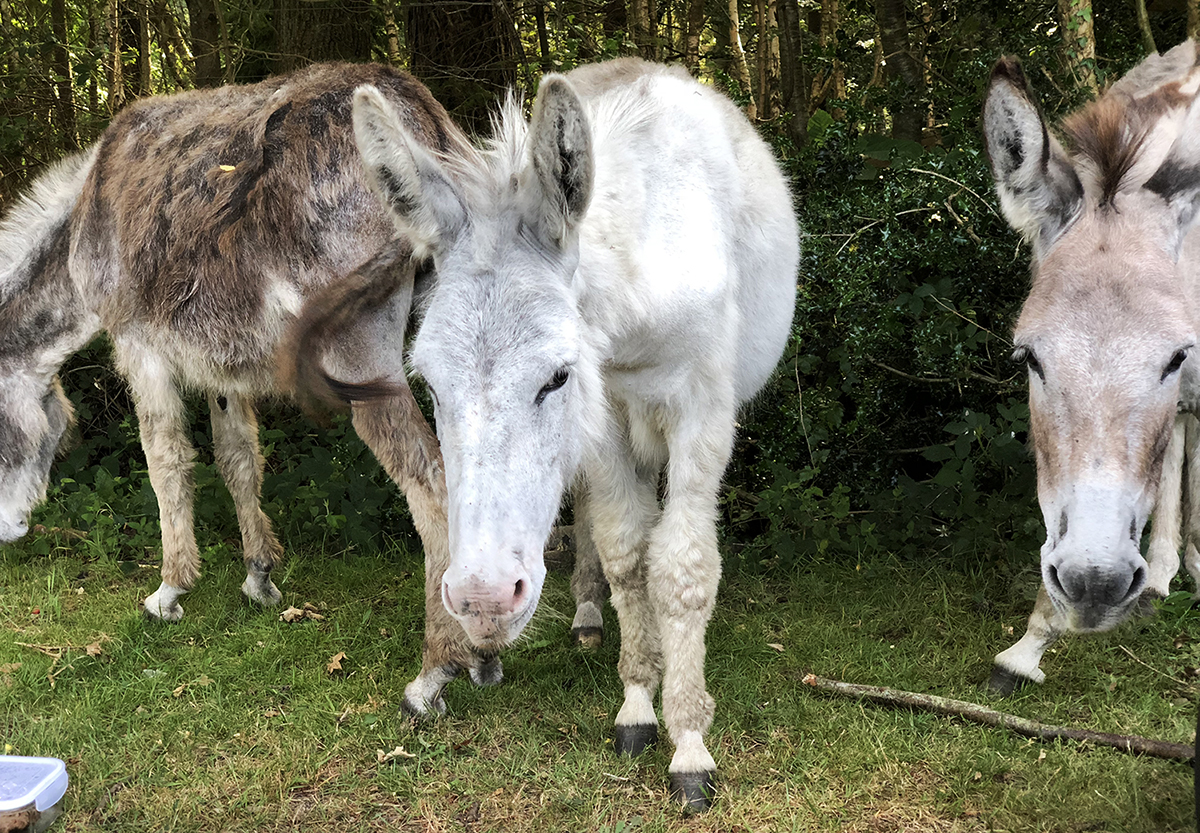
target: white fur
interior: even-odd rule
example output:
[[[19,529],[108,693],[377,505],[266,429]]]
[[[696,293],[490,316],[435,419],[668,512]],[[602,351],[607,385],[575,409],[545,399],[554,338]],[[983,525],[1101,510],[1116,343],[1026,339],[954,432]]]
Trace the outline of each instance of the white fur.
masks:
[[[188,591],[181,588],[175,587],[163,582],[156,591],[144,600],[143,606],[148,615],[158,620],[175,622],[182,619],[184,610],[177,600]]]

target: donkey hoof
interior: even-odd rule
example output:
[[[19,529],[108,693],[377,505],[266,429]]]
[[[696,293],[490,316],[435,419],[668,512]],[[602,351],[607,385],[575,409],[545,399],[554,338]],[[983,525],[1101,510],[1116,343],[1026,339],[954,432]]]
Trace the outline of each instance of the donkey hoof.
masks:
[[[632,756],[638,755],[656,743],[658,735],[658,727],[656,723],[647,724],[621,725],[615,726],[615,747],[618,754]]]
[[[432,719],[444,715],[447,710],[447,705],[439,692],[432,700],[425,699],[418,693],[409,691],[413,684],[410,684],[406,689],[401,705],[402,714],[419,720]]]
[[[145,616],[152,620],[168,622],[178,622],[183,618],[184,610],[177,600],[182,593],[172,588],[168,588],[164,585],[143,601],[143,611]]]
[[[670,788],[672,799],[681,804],[684,809],[693,812],[703,812],[709,808],[715,795],[715,773],[711,771],[702,771],[698,772],[670,772]]]
[[[584,626],[572,628],[572,639],[575,646],[584,651],[594,651],[601,647],[603,640],[603,627]]]
[[[1005,697],[1028,685],[1035,684],[1035,680],[998,665],[994,665],[985,689],[991,693],[1000,696]]]
[[[498,654],[487,658],[480,657],[481,661],[478,666],[472,666],[469,670],[470,678],[475,685],[481,687],[489,687],[499,685],[503,679],[503,666]]]
[[[282,594],[268,577],[258,578],[247,576],[241,587],[243,594],[250,600],[267,607],[278,605],[282,599]]]

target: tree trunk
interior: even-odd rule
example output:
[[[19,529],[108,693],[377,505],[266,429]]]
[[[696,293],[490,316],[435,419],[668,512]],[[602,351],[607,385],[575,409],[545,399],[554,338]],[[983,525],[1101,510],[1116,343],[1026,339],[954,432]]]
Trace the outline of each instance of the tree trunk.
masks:
[[[779,0],[780,45],[781,51],[780,71],[783,106],[790,115],[788,126],[791,139],[798,148],[807,143],[807,121],[809,114],[808,88],[802,67],[803,47],[798,0]]]
[[[1200,38],[1200,0],[1186,0],[1187,12],[1187,38]]]
[[[757,112],[748,65],[741,43],[739,14],[737,4],[739,0],[728,0],[729,26],[729,42],[731,70],[731,74],[743,93],[749,97],[746,109],[747,115],[752,120],[757,118]]]
[[[687,9],[687,28],[685,40],[683,59],[684,64],[693,75],[697,73],[700,59],[700,43],[703,30],[705,26],[705,0],[688,0]]]
[[[592,0],[574,0],[571,5],[575,21],[575,31],[577,39],[577,54],[580,62],[588,62],[596,60],[599,55],[599,50],[595,35],[595,17]],[[558,3],[562,5],[562,0]]]
[[[922,67],[912,51],[904,0],[875,0],[875,5],[884,59],[884,72],[890,87],[889,107],[892,117],[892,138],[917,142],[921,140],[923,116],[922,97],[924,86]]]
[[[69,42],[65,0],[51,0],[50,9],[53,41],[52,62],[56,88],[56,120],[61,142],[66,150],[73,151],[79,148],[71,75],[71,65],[68,46]]]
[[[183,65],[189,57],[188,48],[181,35],[171,8],[167,0],[153,0],[152,15],[152,22],[162,48],[162,61],[164,76],[169,75],[174,81],[175,90],[185,89],[190,87]]]
[[[395,5],[388,1],[383,7],[384,25],[386,37],[386,51],[388,63],[392,65],[399,65],[401,61],[399,32],[395,14]]]
[[[642,57],[652,61],[658,60],[658,35],[655,24],[657,19],[654,7],[654,0],[630,0],[630,12],[632,27],[632,39]]]
[[[815,23],[818,30],[818,46],[822,55],[829,58],[828,69],[813,77],[810,99],[810,108],[822,108],[830,97],[839,101],[845,99],[845,79],[844,68],[841,61],[837,56],[838,44],[837,32],[840,26],[840,0],[822,0],[814,22],[810,20],[810,24]]]
[[[542,72],[549,72],[551,65],[551,60],[548,33],[546,24],[544,3],[538,0],[532,3],[537,33],[540,57],[539,61]]]
[[[523,53],[507,0],[441,0],[433,3],[417,2],[406,4],[407,28],[412,72],[430,87],[436,98],[469,129],[479,132],[486,128],[495,101],[516,83],[518,60]]]
[[[86,46],[89,54],[94,56],[99,54],[99,48],[101,28],[101,22],[98,17],[99,11],[95,2],[87,2],[88,30]],[[98,89],[98,73],[92,71],[89,75],[88,88],[88,112],[93,115],[98,113],[99,104]]]
[[[1058,0],[1061,30],[1063,38],[1063,56],[1067,68],[1073,75],[1079,84],[1096,93],[1098,89],[1095,67],[1095,42],[1091,0]]]
[[[138,40],[138,56],[136,64],[138,75],[138,93],[139,97],[152,95],[151,76],[150,27],[148,0],[135,0],[136,4]]]
[[[310,0],[298,3],[293,0],[275,0],[276,51],[275,71],[280,73],[289,72],[313,62],[326,60],[367,61],[371,58],[372,6],[371,0]]]
[[[187,0],[190,34],[190,44],[193,57],[193,82],[196,87],[206,88],[219,86],[222,80],[222,76],[219,45],[220,41],[220,26],[217,6],[214,0]]]
[[[109,47],[106,74],[110,115],[115,115],[125,103],[125,87],[121,57],[122,44],[119,0],[107,0],[106,19]]]
[[[1150,26],[1146,4],[1146,0],[1134,0],[1139,30],[1141,37],[1142,43],[1148,55],[1157,53],[1158,52]]]

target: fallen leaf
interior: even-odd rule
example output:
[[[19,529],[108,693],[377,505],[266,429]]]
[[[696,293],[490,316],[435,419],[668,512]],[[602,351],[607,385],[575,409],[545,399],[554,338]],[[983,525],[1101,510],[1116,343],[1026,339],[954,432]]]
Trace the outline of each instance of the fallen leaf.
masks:
[[[263,716],[269,718],[277,716],[281,716],[282,712],[274,708],[268,708],[263,712]]]
[[[407,751],[401,746],[397,746],[394,750],[385,753],[382,749],[377,749],[376,754],[377,762],[382,764],[397,758],[412,759],[418,757],[414,754]]]
[[[1041,750],[1037,759],[1038,764],[1039,763],[1044,760],[1047,756],[1046,750]]]
[[[339,652],[331,657],[326,667],[327,669],[327,673],[331,674],[343,670],[341,660],[346,659],[346,654],[343,652]]]
[[[96,641],[85,646],[85,650],[88,655],[93,657],[98,656],[102,653],[102,649],[100,641]]]
[[[17,662],[0,665],[0,674],[8,674],[17,671],[22,667],[22,663]]]
[[[779,652],[784,652],[785,649],[783,645],[779,643],[767,643],[767,647],[769,647]]]
[[[186,684],[181,684],[176,688],[174,689],[172,693],[174,697],[179,698],[186,689]]]
[[[214,682],[214,681],[205,674],[202,674],[195,682],[195,684],[204,687],[206,687]]]
[[[319,621],[326,618],[318,612],[318,608],[310,603],[305,603],[302,608],[297,608],[293,606],[289,607],[280,614],[280,620],[291,623],[305,619],[311,619]]]

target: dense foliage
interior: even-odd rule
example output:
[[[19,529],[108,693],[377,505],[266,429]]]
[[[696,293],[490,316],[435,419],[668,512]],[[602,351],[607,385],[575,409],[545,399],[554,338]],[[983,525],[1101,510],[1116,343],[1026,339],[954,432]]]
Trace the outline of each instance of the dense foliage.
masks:
[[[910,102],[899,83],[882,80],[875,5],[860,1],[841,5],[835,37],[818,42],[814,26],[831,4],[801,3],[803,52],[796,59],[806,81],[843,73],[845,89],[836,97],[812,96],[810,112],[763,108],[760,126],[785,161],[806,233],[793,338],[774,381],[746,414],[724,497],[726,551],[743,568],[790,569],[813,557],[857,558],[882,551],[909,558],[943,555],[971,562],[982,558],[1018,572],[1029,568],[1042,536],[1026,442],[1025,377],[1011,362],[1009,336],[1028,283],[1026,250],[998,215],[976,120],[991,62],[1003,52],[1020,54],[1049,112],[1058,114],[1087,99],[1063,60],[1053,4],[1015,0],[983,5],[950,0],[908,5],[927,78],[921,142],[892,136],[892,112]],[[156,509],[125,388],[112,371],[102,341],[75,357],[64,370],[64,383],[79,412],[79,438],[57,466],[49,502],[36,519],[48,527],[84,530],[88,544],[135,559],[157,548]],[[343,420],[321,429],[284,403],[270,403],[261,414],[268,469],[263,497],[285,541],[324,541],[330,547],[375,546],[383,535],[413,535],[396,491]],[[4,22],[4,34],[19,41],[3,63],[11,84],[0,85],[0,156],[9,175],[0,193],[38,167],[45,146],[70,146],[48,123],[14,108],[37,82],[39,57],[49,48],[32,20]],[[637,48],[625,34],[591,30],[561,2],[549,5],[548,38],[540,43],[525,6],[518,26],[525,56],[521,80],[533,81],[540,65],[558,69]],[[206,559],[235,557],[240,548],[232,505],[214,470],[205,405],[193,402],[197,448],[197,525]],[[1130,3],[1094,3],[1099,81],[1117,76],[1143,56]],[[254,47],[268,41],[269,20],[253,2],[230,8],[228,26],[241,46],[237,77],[258,77],[272,66]],[[748,105],[756,95],[728,73],[716,13],[702,43],[700,73]],[[104,63],[104,42],[93,39],[72,54],[77,97],[94,96]],[[1152,25],[1164,47],[1185,36],[1183,7],[1154,14]],[[87,140],[103,127],[104,107],[80,107],[75,134]],[[744,3],[742,30],[748,52],[767,45],[753,22],[754,3]],[[170,84],[172,66],[166,51],[153,67],[155,83]],[[672,4],[658,5],[667,42]],[[82,14],[68,22],[82,33],[89,23]],[[26,547],[48,548],[48,539],[30,538]],[[380,29],[372,53],[387,52]]]

